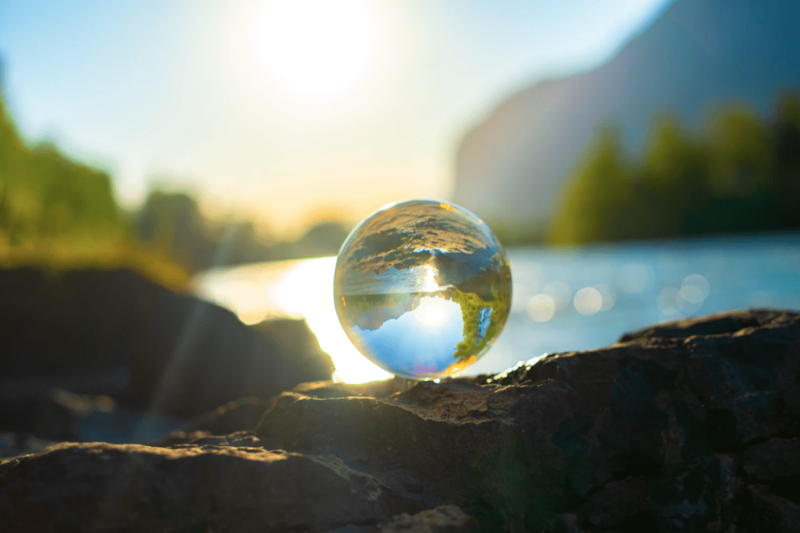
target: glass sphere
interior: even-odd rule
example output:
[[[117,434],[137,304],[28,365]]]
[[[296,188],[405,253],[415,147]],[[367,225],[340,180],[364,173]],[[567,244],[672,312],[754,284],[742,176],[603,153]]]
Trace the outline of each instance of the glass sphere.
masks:
[[[499,335],[508,317],[511,299],[511,276],[507,255],[488,226],[468,210],[445,202],[416,200],[386,206],[366,219],[352,231],[340,249],[335,270],[334,295],[338,317],[350,340],[371,361],[395,375],[413,379],[430,379],[459,372],[480,358]]]

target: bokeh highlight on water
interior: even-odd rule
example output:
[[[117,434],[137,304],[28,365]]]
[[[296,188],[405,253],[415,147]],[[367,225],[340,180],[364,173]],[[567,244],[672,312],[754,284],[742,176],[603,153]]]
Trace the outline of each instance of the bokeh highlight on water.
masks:
[[[334,300],[338,317],[348,337],[361,353],[381,368],[397,376],[412,379],[431,379],[460,372],[483,356],[500,333],[508,317],[511,301],[511,274],[506,253],[486,224],[469,211],[446,202],[415,200],[386,206],[366,219],[354,229],[343,244],[339,253],[334,276]]]
[[[513,248],[508,251],[514,283],[511,311],[504,331],[486,356],[464,371],[466,375],[502,371],[520,361],[551,353],[597,348],[614,343],[623,333],[663,321],[735,309],[758,307],[800,309],[800,233],[586,246],[565,249],[542,247]],[[321,347],[331,355],[337,367],[337,377],[349,383],[388,378],[389,374],[370,363],[353,347],[338,322],[332,296],[335,257],[260,264],[208,272],[196,279],[198,294],[231,309],[248,324],[270,316],[304,317],[319,339]]]

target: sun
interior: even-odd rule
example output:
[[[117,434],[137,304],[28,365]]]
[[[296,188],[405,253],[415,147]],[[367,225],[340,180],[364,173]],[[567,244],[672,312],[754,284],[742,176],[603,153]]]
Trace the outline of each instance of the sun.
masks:
[[[435,327],[442,325],[451,318],[453,312],[453,308],[458,306],[454,303],[439,297],[422,297],[418,306],[412,312],[413,317],[424,326]]]
[[[380,43],[378,17],[371,4],[366,0],[276,0],[266,4],[260,16],[260,23],[256,25],[258,34],[256,41],[260,58],[271,81],[277,86],[292,96],[303,98],[337,95],[350,92],[366,79],[377,60]]]

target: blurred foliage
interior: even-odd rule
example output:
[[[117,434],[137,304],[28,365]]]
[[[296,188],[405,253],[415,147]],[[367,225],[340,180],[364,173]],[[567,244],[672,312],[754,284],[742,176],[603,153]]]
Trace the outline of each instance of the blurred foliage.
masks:
[[[215,224],[205,219],[194,197],[182,192],[171,193],[153,189],[149,194],[141,208],[130,216],[130,225],[133,235],[143,245],[175,260],[192,273],[215,266],[221,266],[272,259],[269,247],[258,235],[252,223],[232,220]]]
[[[39,264],[54,269],[76,268],[94,266],[110,268],[126,267],[134,269],[161,283],[175,288],[185,286],[191,273],[213,267],[251,262],[335,254],[349,231],[347,226],[337,221],[324,221],[312,227],[299,239],[289,242],[274,242],[260,235],[253,222],[238,220],[212,221],[203,216],[195,198],[183,192],[151,191],[140,209],[127,214],[117,205],[110,176],[99,170],[69,159],[51,144],[43,144],[30,148],[21,140],[5,106],[0,86],[0,267],[7,268],[22,264]]]
[[[89,267],[117,268],[128,267],[140,272],[160,283],[176,288],[185,286],[188,279],[186,272],[167,258],[141,246],[131,239],[124,215],[115,200],[110,177],[105,173],[65,157],[51,144],[43,144],[30,148],[22,142],[8,113],[0,91],[0,267],[9,268],[23,264],[36,264],[55,270]]]
[[[484,220],[492,230],[492,231],[504,247],[517,246],[536,243],[542,243],[548,240],[548,224],[546,219],[541,219],[529,220],[524,224],[519,224],[509,225],[506,220],[498,219],[492,220]]]
[[[348,227],[339,221],[323,221],[309,228],[305,234],[293,241],[276,241],[259,234],[253,222],[237,220],[214,221],[204,218],[195,198],[183,192],[168,192],[153,189],[149,194],[141,209],[131,215],[131,228],[136,238],[144,245],[176,260],[191,272],[217,267],[253,262],[288,259],[336,254],[349,231]]]
[[[116,239],[124,230],[124,221],[116,205],[108,175],[70,160],[62,155],[51,145],[44,143],[30,150],[21,143],[0,99],[0,248],[16,247],[29,243],[37,244],[72,237],[96,240]]]
[[[624,156],[618,132],[612,127],[603,127],[583,164],[566,186],[566,194],[551,227],[550,240],[559,243],[574,243],[634,239],[667,238],[706,234],[717,234],[800,229],[800,95],[786,95],[778,101],[771,119],[761,121],[748,109],[739,107],[723,109],[715,114],[703,133],[693,135],[672,118],[663,119],[657,124],[641,161],[634,161]]]

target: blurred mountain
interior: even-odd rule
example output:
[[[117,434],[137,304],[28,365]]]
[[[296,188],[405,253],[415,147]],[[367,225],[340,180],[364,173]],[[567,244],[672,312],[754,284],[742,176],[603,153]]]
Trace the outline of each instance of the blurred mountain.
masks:
[[[800,32],[796,31],[800,13],[800,3],[789,0],[679,0],[670,5],[651,25],[625,45],[611,60],[596,69],[569,77],[543,81],[508,98],[465,135],[457,151],[455,201],[509,232],[519,232],[548,222],[559,199],[562,182],[575,170],[598,127],[606,121],[613,121],[620,133],[624,149],[631,154],[641,152],[652,120],[667,112],[694,129],[707,121],[710,110],[729,104],[745,104],[764,117],[784,90],[800,88]]]

